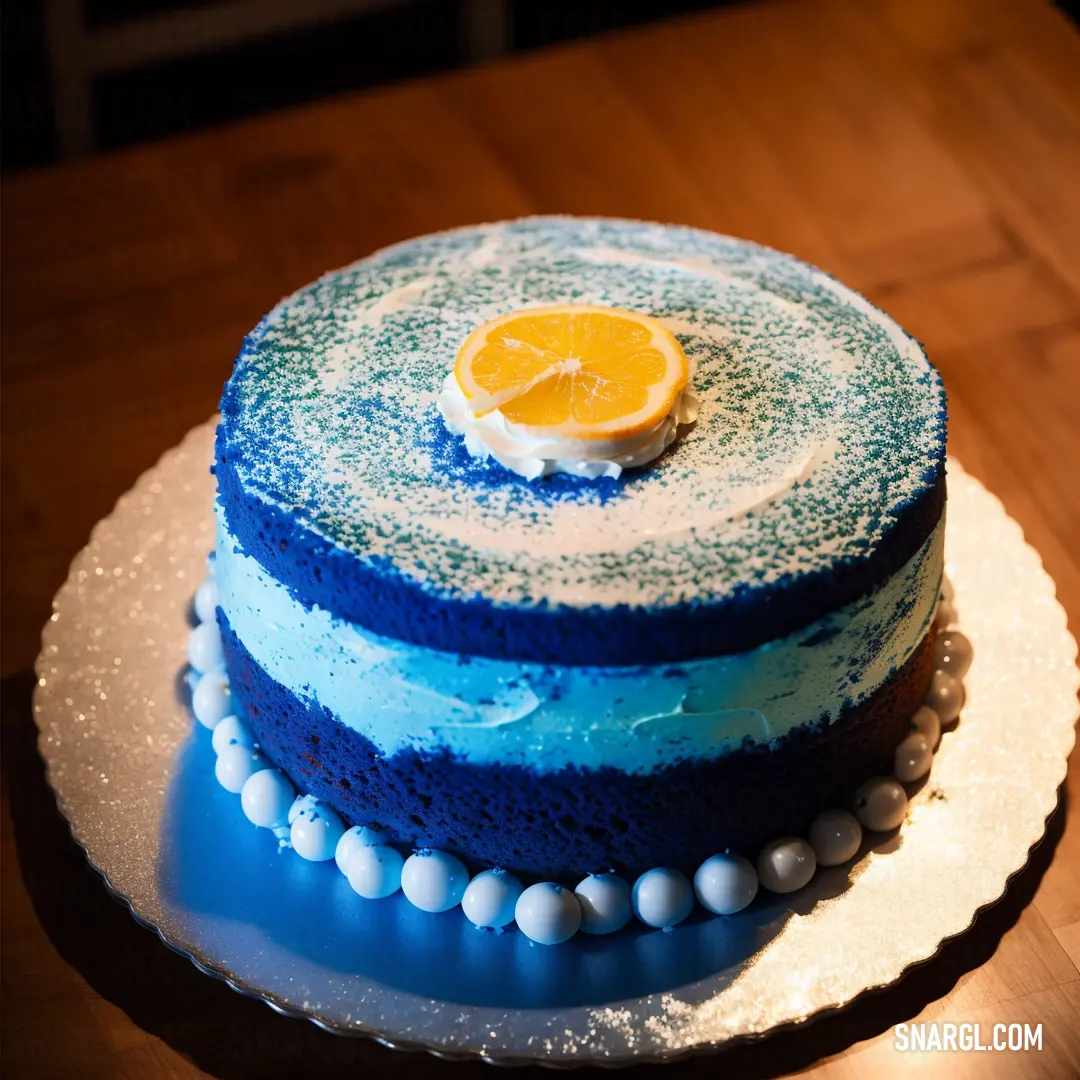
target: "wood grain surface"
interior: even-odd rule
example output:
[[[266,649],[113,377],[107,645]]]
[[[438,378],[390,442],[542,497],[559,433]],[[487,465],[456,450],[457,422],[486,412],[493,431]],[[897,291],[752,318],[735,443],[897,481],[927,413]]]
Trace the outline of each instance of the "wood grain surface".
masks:
[[[1001,499],[1042,555],[1077,632],[1080,600],[1080,34],[1048,4],[1030,0],[796,0],[751,3],[11,179],[3,184],[3,625],[5,805],[3,819],[3,1064],[7,1076],[160,1077],[328,1076],[354,1070],[487,1076],[481,1066],[448,1064],[329,1036],[238,997],[169,952],[110,900],[64,832],[42,778],[28,706],[38,634],[71,559],[120,494],[190,427],[211,415],[243,335],[282,294],[377,247],[432,229],[535,212],[593,213],[682,222],[749,237],[818,263],[889,311],[925,343],[950,392],[950,450]],[[1057,812],[1029,867],[972,930],[893,988],[800,1028],[665,1073],[762,1077],[804,1069],[816,1077],[1080,1077],[1080,769],[1074,764]],[[1021,1054],[898,1054],[889,1028],[911,1018],[1044,1024],[1044,1051]]]

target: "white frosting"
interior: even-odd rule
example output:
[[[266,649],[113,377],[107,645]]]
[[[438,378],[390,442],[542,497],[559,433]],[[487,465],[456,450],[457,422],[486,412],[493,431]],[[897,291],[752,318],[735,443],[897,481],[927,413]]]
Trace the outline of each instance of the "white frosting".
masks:
[[[533,435],[507,419],[497,407],[477,417],[451,371],[444,382],[438,405],[449,430],[463,437],[470,456],[482,460],[489,458],[529,480],[561,472],[585,478],[619,477],[624,469],[641,466],[658,457],[675,440],[679,424],[692,424],[698,416],[698,401],[689,386],[678,396],[670,412],[654,427],[620,440],[580,440],[569,443]]]

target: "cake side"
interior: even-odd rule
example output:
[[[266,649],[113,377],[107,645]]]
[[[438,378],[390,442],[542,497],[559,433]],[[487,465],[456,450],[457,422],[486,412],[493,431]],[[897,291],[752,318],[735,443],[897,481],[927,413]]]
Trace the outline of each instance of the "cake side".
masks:
[[[305,609],[234,545],[220,521],[217,569],[223,637],[233,694],[260,746],[299,788],[321,798],[351,824],[378,827],[396,844],[449,850],[469,863],[566,878],[615,865],[622,873],[637,873],[659,864],[688,868],[720,849],[752,852],[769,838],[801,831],[820,809],[846,804],[866,777],[889,770],[893,754],[927,689],[933,620],[942,565],[943,530],[937,530],[909,563],[871,594],[789,637],[743,654],[678,664],[605,669],[512,663],[442,653],[372,636],[317,609]]]
[[[685,757],[647,773],[629,773],[609,766],[542,771],[523,763],[472,764],[445,749],[423,752],[408,748],[388,757],[366,738],[310,699],[303,700],[266,675],[222,618],[221,627],[233,691],[261,748],[298,786],[336,809],[346,823],[382,828],[388,841],[409,848],[435,848],[455,854],[473,868],[492,866],[573,884],[587,874],[612,870],[633,877],[661,864],[689,874],[716,851],[756,853],[768,840],[801,833],[822,809],[851,804],[856,790],[868,777],[891,773],[896,748],[910,728],[910,719],[925,697],[933,665],[933,630],[924,637],[909,660],[861,704],[844,710],[836,722],[803,726],[770,743],[747,743],[719,757]]]
[[[316,607],[306,608],[235,544],[219,510],[216,575],[221,606],[252,663],[293,697],[310,701],[392,761],[401,751],[452,756],[474,764],[524,764],[541,773],[564,767],[610,767],[640,775],[687,758],[712,758],[747,745],[768,745],[798,729],[835,723],[844,711],[859,705],[906,664],[931,627],[943,560],[944,529],[939,527],[901,570],[868,594],[795,633],[739,654],[665,664],[612,667],[526,663],[436,651],[378,636]],[[307,740],[302,724],[293,735],[299,745]]]

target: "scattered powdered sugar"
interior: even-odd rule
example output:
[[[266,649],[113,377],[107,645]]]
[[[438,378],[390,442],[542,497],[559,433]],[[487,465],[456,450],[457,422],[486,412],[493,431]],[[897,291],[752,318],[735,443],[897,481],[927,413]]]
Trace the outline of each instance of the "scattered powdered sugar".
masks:
[[[691,229],[610,220],[538,218],[436,234],[390,248],[319,281],[282,302],[254,332],[233,376],[241,408],[226,421],[229,447],[241,481],[253,496],[298,509],[325,538],[362,556],[388,557],[399,570],[450,595],[508,602],[665,604],[723,597],[743,587],[824,569],[874,548],[902,509],[936,480],[944,455],[944,399],[939,379],[916,343],[883,314],[819,270],[755,245]],[[558,303],[596,303],[647,312],[675,333],[694,366],[693,388],[701,403],[697,423],[654,463],[612,479],[524,480],[492,462],[477,463],[443,423],[435,399],[463,340],[478,324],[513,309]]]

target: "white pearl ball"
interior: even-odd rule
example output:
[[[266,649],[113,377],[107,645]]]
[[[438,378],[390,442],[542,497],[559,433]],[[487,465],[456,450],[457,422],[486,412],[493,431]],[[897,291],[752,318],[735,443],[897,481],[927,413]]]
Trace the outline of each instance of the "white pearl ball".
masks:
[[[838,809],[829,809],[819,814],[812,823],[809,830],[809,841],[813,848],[818,865],[829,867],[843,864],[853,858],[860,848],[862,837],[862,828],[857,818],[846,810]]]
[[[916,732],[924,736],[931,750],[935,750],[940,740],[941,734],[941,721],[936,711],[928,705],[923,705],[913,715],[910,722],[911,728]]]
[[[337,844],[344,831],[344,825],[335,811],[325,803],[318,802],[313,806],[306,807],[293,819],[290,830],[290,841],[293,848],[300,856],[310,861],[325,861],[333,858]]]
[[[876,832],[886,832],[897,828],[905,819],[907,808],[907,795],[898,781],[890,777],[876,777],[865,782],[857,791],[855,801],[855,813],[862,825],[866,828]]]
[[[234,707],[228,676],[223,667],[205,673],[199,680],[192,694],[192,709],[197,720],[208,729],[214,730],[223,719],[233,713]]]
[[[964,702],[964,692],[962,682],[943,671],[934,671],[925,699],[926,703],[936,711],[943,726],[952,723],[958,717]]]
[[[226,716],[214,727],[212,737],[212,746],[216,754],[220,755],[228,745],[239,745],[253,749],[256,747],[254,737],[250,731],[236,715],[232,714]]]
[[[574,892],[581,909],[581,931],[590,934],[607,934],[619,930],[629,922],[632,916],[631,887],[625,880],[613,873],[603,873],[588,876],[579,883]]]
[[[248,777],[241,791],[241,803],[244,814],[252,823],[263,828],[277,829],[286,825],[288,812],[295,798],[295,790],[289,778],[278,769],[263,769]]]
[[[502,927],[514,921],[517,901],[524,891],[521,883],[516,876],[500,868],[484,870],[470,881],[462,897],[461,906],[466,917],[476,926],[494,928]]]
[[[197,618],[203,623],[211,622],[216,620],[216,609],[220,601],[219,588],[215,577],[211,576],[202,582],[196,591],[194,599],[194,610]]]
[[[799,890],[809,883],[816,870],[817,862],[814,850],[807,841],[796,837],[785,837],[772,841],[763,848],[757,859],[757,871],[761,884],[772,892],[784,894]]]
[[[959,679],[963,679],[969,669],[973,659],[973,648],[968,638],[958,630],[953,629],[940,633],[935,642],[935,655],[934,668]]]
[[[941,600],[938,604],[935,615],[935,623],[939,629],[944,629],[954,624],[957,620],[957,611],[953,604],[949,601],[945,600]]]
[[[238,744],[225,747],[218,757],[215,767],[215,775],[220,785],[228,791],[239,795],[247,781],[255,773],[268,767],[267,762],[257,751]]]
[[[694,893],[687,876],[676,870],[662,867],[647,871],[638,878],[633,887],[631,897],[633,909],[639,920],[647,925],[667,929],[683,921],[693,911]]]
[[[422,910],[435,913],[449,910],[460,903],[469,882],[469,873],[459,859],[445,852],[428,849],[421,849],[410,856],[405,862],[402,873],[401,887],[407,899],[415,906]]]
[[[335,860],[339,870],[347,877],[351,871],[351,861],[355,853],[362,849],[383,844],[385,837],[385,831],[362,826],[353,826],[344,832],[335,849]]]
[[[402,869],[405,859],[395,848],[384,845],[372,845],[356,849],[349,861],[350,872],[346,875],[351,888],[365,899],[380,899],[396,893],[401,886]]]
[[[750,904],[758,892],[759,882],[757,872],[751,863],[742,856],[725,853],[712,856],[703,862],[696,872],[693,881],[695,895],[702,906],[714,914],[729,915],[742,910]]]
[[[930,770],[933,758],[933,751],[926,737],[918,732],[912,732],[903,739],[896,749],[894,757],[894,777],[902,783],[911,783],[926,775]]]
[[[196,672],[205,673],[224,665],[225,659],[221,638],[216,622],[211,621],[202,623],[190,631],[188,639],[188,659],[191,666]]]
[[[574,893],[568,889],[549,881],[533,885],[523,891],[515,905],[515,919],[519,928],[525,936],[538,943],[546,945],[559,944],[574,936],[581,924],[582,913]]]

